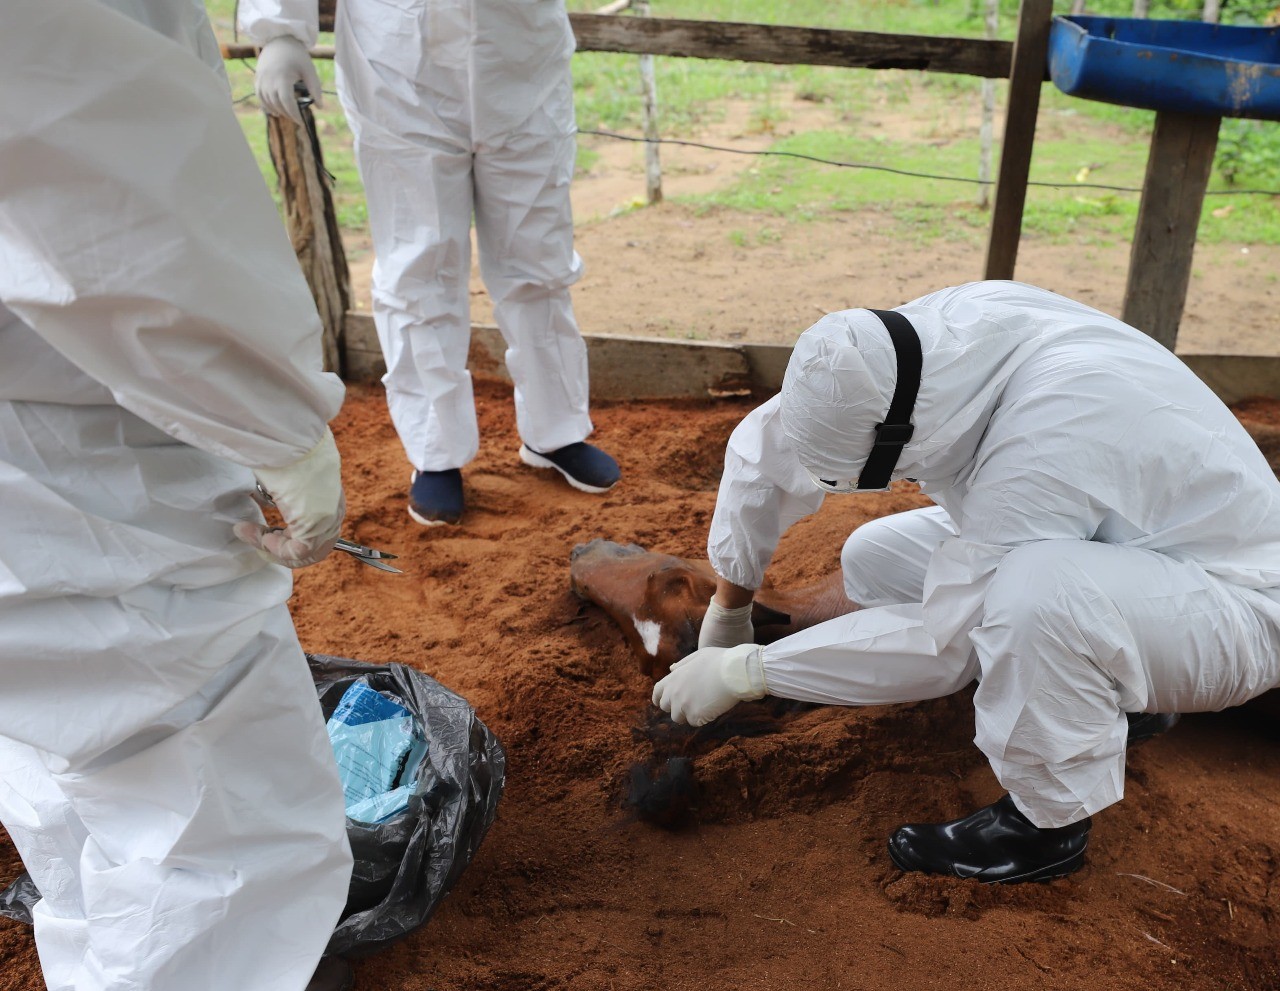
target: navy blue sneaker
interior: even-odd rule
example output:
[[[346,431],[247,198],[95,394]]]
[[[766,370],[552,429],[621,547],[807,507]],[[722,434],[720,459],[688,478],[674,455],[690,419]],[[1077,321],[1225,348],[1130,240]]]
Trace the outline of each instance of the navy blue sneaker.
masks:
[[[602,493],[612,488],[621,478],[620,468],[612,457],[600,449],[584,442],[578,442],[550,452],[542,453],[536,452],[524,445],[520,447],[519,456],[524,463],[532,467],[555,469],[576,489],[590,493]]]
[[[462,479],[460,468],[441,471],[413,471],[408,506],[409,515],[418,523],[428,526],[459,523],[464,509],[464,501]]]

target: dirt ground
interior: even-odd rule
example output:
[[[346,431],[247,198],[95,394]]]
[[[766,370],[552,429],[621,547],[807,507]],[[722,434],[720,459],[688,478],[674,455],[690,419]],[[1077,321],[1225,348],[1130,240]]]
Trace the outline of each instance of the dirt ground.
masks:
[[[299,574],[293,609],[305,647],[316,652],[417,666],[469,699],[506,747],[510,773],[497,821],[472,865],[426,929],[356,968],[362,991],[622,991],[751,989],[1205,991],[1280,989],[1280,724],[1249,710],[1186,717],[1173,732],[1131,753],[1124,801],[1097,816],[1086,868],[1054,884],[996,888],[898,873],[888,861],[884,840],[898,823],[956,817],[999,796],[999,787],[973,744],[973,707],[968,696],[912,705],[771,715],[746,705],[722,731],[679,735],[654,731],[648,681],[607,617],[569,592],[568,558],[574,545],[602,536],[692,558],[702,555],[725,438],[751,404],[741,400],[596,406],[598,436],[622,461],[625,482],[604,498],[580,494],[519,463],[509,392],[491,382],[478,388],[483,450],[466,474],[469,514],[464,527],[424,531],[403,513],[409,472],[378,389],[354,388],[336,424],[350,498],[348,536],[401,554],[407,575],[391,577],[339,556]],[[639,147],[584,137],[601,158],[574,186],[579,248],[588,265],[574,298],[584,332],[786,342],[825,312],[854,305],[889,305],[981,274],[983,239],[944,240],[927,248],[899,239],[888,213],[842,214],[803,224],[677,204],[630,210],[644,186]],[[1179,349],[1190,352],[1275,354],[1280,248],[1224,244],[1199,250]],[[831,500],[786,536],[770,575],[780,585],[805,584],[836,568],[843,536],[864,520],[922,504],[918,493]],[[1128,260],[1126,246],[1065,246],[1024,239],[1017,275],[1117,313]],[[632,770],[675,754],[692,757],[698,789],[690,822],[668,830],[643,821],[623,803]],[[687,149],[663,149],[668,197],[721,188],[755,160]],[[0,991],[43,989],[28,928],[0,919]],[[920,103],[871,111],[856,124],[931,140],[953,123]],[[747,107],[733,107],[707,139],[762,149],[778,135],[750,133]],[[1280,407],[1258,402],[1242,410],[1280,463]],[[782,132],[831,124],[830,109],[794,100]],[[350,243],[357,301],[368,308],[369,245]],[[21,868],[0,831],[0,883]],[[733,233],[767,223],[774,235],[739,247]],[[487,295],[473,279],[474,319],[492,320]]]
[[[982,278],[987,232],[957,221],[944,238],[927,245],[902,237],[900,226],[888,210],[839,213],[808,222],[726,209],[700,210],[678,199],[727,188],[762,159],[680,146],[662,146],[665,204],[641,208],[645,187],[642,146],[584,134],[579,141],[600,155],[589,170],[576,178],[573,188],[577,248],[587,268],[574,290],[574,306],[584,333],[726,341],[788,343],[826,312],[858,306],[893,306],[938,288]],[[1280,245],[1219,244],[1198,246],[1177,348],[1182,353],[1280,355],[1280,329],[1274,316],[1280,307]],[[749,151],[764,149],[784,135],[819,129],[860,129],[894,140],[937,144],[978,131],[978,111],[956,114],[954,102],[916,81],[909,101],[872,105],[852,120],[839,117],[831,107],[780,94],[775,102],[786,118],[772,130],[760,132],[747,103],[727,103],[724,118],[698,137],[702,142]],[[1130,258],[1127,240],[1089,238],[1087,243],[1064,244],[1024,233],[1015,276],[1119,315]],[[1134,140],[1111,125],[1044,110],[1037,135],[1061,137],[1068,128],[1127,143]],[[355,307],[368,310],[372,257],[367,238],[348,241]],[[474,265],[471,289],[475,322],[492,323],[492,305]],[[971,187],[957,185],[957,215],[967,213]],[[1030,197],[1068,195],[1032,189]],[[857,183],[860,172],[846,170],[845,181]]]
[[[1263,991],[1280,987],[1280,728],[1247,710],[1186,717],[1174,731],[1131,752],[1125,801],[1097,815],[1088,861],[1082,872],[1051,884],[996,888],[898,873],[886,858],[885,838],[901,822],[955,817],[996,798],[1000,789],[973,744],[973,709],[968,695],[914,705],[762,715],[762,705],[741,705],[726,730],[677,735],[653,731],[650,686],[610,620],[569,591],[568,558],[574,545],[601,536],[693,558],[702,554],[724,439],[750,405],[745,400],[607,405],[595,410],[600,439],[621,456],[625,481],[605,497],[582,495],[518,463],[510,395],[500,385],[481,384],[478,400],[484,446],[466,475],[470,513],[463,527],[426,531],[404,515],[408,470],[378,389],[354,389],[336,423],[350,498],[348,535],[402,555],[406,576],[388,576],[340,555],[299,574],[293,606],[303,643],[311,651],[418,666],[469,699],[506,747],[510,772],[496,823],[468,871],[427,927],[381,955],[356,964],[363,991],[652,991],[656,989],[1080,989],[1095,991]],[[865,519],[921,504],[921,495],[906,491],[835,500],[787,534],[771,573],[780,586],[807,584],[835,567],[843,536]],[[622,803],[631,770],[675,753],[691,757],[698,789],[690,822],[673,831],[642,821]],[[43,987],[28,928],[0,919],[0,991],[39,991]],[[1276,404],[1255,403],[1247,413],[1276,431]],[[20,869],[11,847],[0,841],[0,879]]]

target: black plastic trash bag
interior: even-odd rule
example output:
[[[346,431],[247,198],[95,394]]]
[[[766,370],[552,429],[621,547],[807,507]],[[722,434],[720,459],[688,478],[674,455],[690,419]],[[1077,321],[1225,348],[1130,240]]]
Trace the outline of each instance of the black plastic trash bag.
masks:
[[[505,756],[501,746],[466,701],[421,672],[398,664],[372,665],[352,660],[319,655],[307,655],[326,720],[352,682],[362,679],[376,690],[395,696],[415,717],[429,745],[406,811],[384,822],[371,825],[348,820],[347,830],[355,861],[347,905],[325,953],[360,958],[395,942],[425,924],[472,858],[493,821],[505,779]],[[0,913],[30,924],[31,908],[40,896],[29,876],[25,875],[0,894]]]
[[[24,873],[0,894],[0,915],[5,916],[30,925],[33,921],[31,912],[34,905],[40,898],[40,894],[29,874]]]
[[[499,743],[466,701],[415,669],[396,664],[377,666],[340,658],[308,655],[324,715],[328,719],[345,691],[355,680],[364,679],[372,688],[397,697],[417,718],[430,745],[407,810],[385,822],[367,825],[348,820],[347,830],[355,861],[348,902],[326,952],[349,957],[362,956],[387,946],[423,925],[469,863],[493,821],[505,779],[505,755]]]

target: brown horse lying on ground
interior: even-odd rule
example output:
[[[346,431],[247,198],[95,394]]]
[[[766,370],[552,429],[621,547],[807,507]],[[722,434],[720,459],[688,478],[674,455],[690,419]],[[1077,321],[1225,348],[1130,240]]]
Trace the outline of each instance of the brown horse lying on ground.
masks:
[[[671,665],[697,648],[698,631],[716,583],[706,561],[693,561],[600,539],[574,548],[571,559],[571,588],[577,595],[601,607],[620,628],[643,672],[655,681],[666,675]],[[640,733],[649,739],[655,750],[651,761],[633,767],[623,804],[644,819],[671,828],[687,823],[698,786],[689,757],[727,737],[767,734],[782,729],[791,712],[811,708],[806,704],[767,699],[699,730],[673,725],[655,709]],[[845,596],[842,574],[838,570],[819,582],[792,591],[766,587],[758,590],[752,616],[757,642],[767,643],[859,608]],[[1133,714],[1130,718],[1130,744],[1167,731],[1177,720],[1177,715]],[[1267,721],[1280,719],[1280,689],[1251,700],[1244,708]]]
[[[622,630],[643,671],[656,681],[666,674],[672,664],[696,649],[699,628],[716,583],[706,561],[693,561],[601,539],[574,548],[571,559],[571,583],[574,593],[601,607]],[[817,583],[790,591],[767,587],[758,590],[752,616],[758,643],[767,643],[859,608],[845,597],[841,572],[837,571]],[[1271,691],[1245,704],[1250,710],[1280,718],[1280,690]]]
[[[601,539],[574,548],[571,559],[571,587],[576,594],[602,608],[622,631],[642,671],[655,681],[666,675],[671,665],[697,648],[698,631],[715,587],[714,575],[706,561],[693,561]],[[640,819],[667,828],[679,828],[693,821],[705,784],[695,772],[694,758],[722,745],[724,740],[772,734],[783,730],[792,714],[813,707],[779,698],[745,705],[707,727],[695,728],[675,724],[654,707],[634,733],[652,746],[651,758],[633,766],[622,785],[622,806]],[[815,584],[788,592],[766,586],[757,592],[752,617],[758,642],[766,643],[858,608],[844,595],[842,575],[838,572]]]
[[[577,595],[601,607],[620,627],[643,670],[656,681],[666,674],[672,664],[697,648],[698,630],[716,585],[709,564],[648,551],[635,544],[625,545],[599,539],[574,548],[571,558],[571,587]],[[839,570],[818,583],[790,591],[766,587],[757,591],[752,617],[759,643],[768,643],[858,608],[846,598]]]

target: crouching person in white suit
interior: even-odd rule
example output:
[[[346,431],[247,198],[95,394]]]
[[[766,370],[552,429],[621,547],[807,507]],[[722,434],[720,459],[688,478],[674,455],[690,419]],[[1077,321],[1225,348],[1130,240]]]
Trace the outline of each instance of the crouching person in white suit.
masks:
[[[654,700],[677,720],[705,724],[741,701],[766,695],[831,704],[883,704],[943,696],[976,680],[976,740],[1008,795],[954,823],[903,825],[889,840],[889,853],[898,868],[1006,882],[1042,880],[1075,871],[1083,862],[1092,814],[1122,799],[1129,714],[1216,710],[1246,701],[1280,683],[1280,484],[1248,434],[1213,393],[1164,347],[1112,317],[1039,288],[1008,282],[984,282],[942,290],[884,313],[858,309],[831,314],[800,336],[779,394],[749,415],[731,436],[708,547],[719,582],[695,651],[655,687]],[[751,644],[750,602],[783,531],[833,493],[877,489],[898,478],[915,479],[938,506],[883,518],[856,530],[842,551],[846,592],[862,609],[762,647]]]
[[[338,455],[326,423],[342,403],[342,383],[321,370],[318,317],[270,198],[230,108],[226,82],[190,49],[216,53],[200,3],[132,0],[118,4],[142,25],[94,0],[14,0],[6,5],[0,39],[0,574],[0,817],[43,896],[32,911],[41,966],[50,991],[330,991],[350,985],[349,967],[320,959],[346,899],[351,870],[341,787],[309,673],[286,606],[293,568],[316,562],[331,550],[344,512]],[[252,498],[256,478],[274,495],[288,528],[269,533]]]

